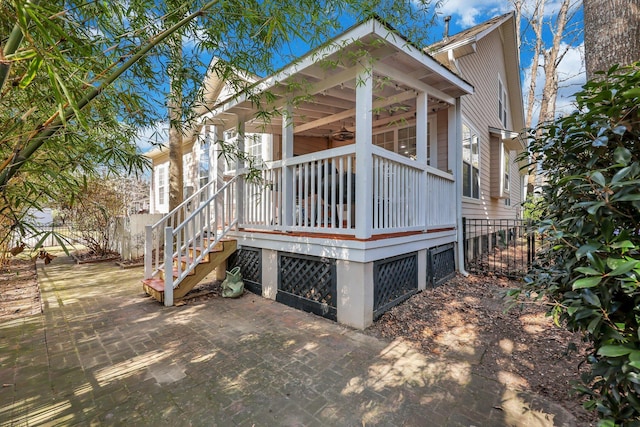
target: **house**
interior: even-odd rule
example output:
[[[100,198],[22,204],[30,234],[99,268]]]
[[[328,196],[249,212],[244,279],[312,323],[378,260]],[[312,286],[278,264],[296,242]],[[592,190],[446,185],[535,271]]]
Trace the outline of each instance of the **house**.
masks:
[[[516,130],[522,129],[522,108],[514,15],[503,15],[427,50],[416,47],[375,18],[360,24],[275,74],[257,82],[246,91],[234,93],[201,116],[200,136],[185,151],[185,187],[193,188],[193,194],[181,206],[147,230],[145,291],[171,306],[176,291],[183,283],[199,281],[198,263],[211,255],[220,262],[230,255],[229,266],[240,265],[247,288],[260,295],[363,329],[386,310],[421,289],[439,284],[461,267],[462,217],[518,216],[522,182],[513,160],[521,147]],[[153,210],[166,212],[168,168],[163,152],[150,155],[154,161]],[[247,178],[245,161],[226,162],[216,141],[223,141],[260,160],[251,166],[252,176]],[[163,274],[163,265],[174,265],[173,274]]]
[[[518,221],[526,193],[527,178],[516,161],[516,157],[525,147],[518,133],[524,128],[524,116],[519,73],[519,53],[513,12],[492,19],[442,40],[428,48],[434,57],[474,85],[475,91],[473,95],[460,99],[463,121],[463,187],[462,210],[465,229],[464,244],[467,260],[480,260],[502,242],[508,241],[525,230]],[[502,269],[503,255],[498,255]],[[519,249],[513,248],[514,254]]]

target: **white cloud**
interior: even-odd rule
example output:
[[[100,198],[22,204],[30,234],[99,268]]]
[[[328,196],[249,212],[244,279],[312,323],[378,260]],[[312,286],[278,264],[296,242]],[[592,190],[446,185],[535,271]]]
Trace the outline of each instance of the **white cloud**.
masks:
[[[150,150],[159,144],[163,144],[168,142],[168,122],[160,121],[151,126],[139,128],[135,139],[135,143],[140,152],[144,153]]]
[[[454,19],[456,24],[464,28],[470,27],[499,14],[502,14],[514,9],[512,0],[444,0],[438,11],[444,15],[451,15]],[[557,14],[561,6],[562,0],[545,0],[544,13],[546,17],[553,16]],[[538,0],[524,0],[523,15],[531,15]],[[572,11],[581,6],[583,1],[579,0],[572,4]]]
[[[457,24],[463,28],[470,27],[497,14],[505,12],[509,9],[510,2],[506,0],[444,0],[438,11],[444,15],[451,15]]]

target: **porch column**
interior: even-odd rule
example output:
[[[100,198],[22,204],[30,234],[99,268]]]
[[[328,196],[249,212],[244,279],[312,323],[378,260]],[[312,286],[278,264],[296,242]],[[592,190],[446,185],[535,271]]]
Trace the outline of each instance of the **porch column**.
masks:
[[[448,111],[449,128],[448,131],[449,166],[453,173],[455,182],[456,224],[456,266],[458,271],[465,275],[467,274],[464,268],[464,238],[463,227],[462,206],[463,186],[462,177],[463,173],[462,168],[462,155],[463,151],[462,142],[462,119],[460,106],[461,102],[460,98],[456,98],[455,103]]]
[[[211,166],[215,167],[213,179],[214,178],[216,182],[214,193],[218,191],[224,184],[225,158],[222,152],[221,144],[223,142],[223,132],[220,126],[212,125],[210,128],[211,136],[213,140],[213,145],[212,149],[213,155],[213,159],[215,159],[215,164]],[[217,199],[216,202],[216,212],[222,212],[223,200]],[[209,198],[213,194],[208,194]]]
[[[211,166],[215,168],[214,172],[215,188],[209,190],[207,198],[212,197],[220,189],[224,186],[224,175],[226,167],[225,157],[222,151],[222,146],[224,139],[223,127],[218,125],[210,125],[210,131],[213,142],[211,149],[213,156],[208,159],[214,159],[215,163]],[[224,196],[218,195],[215,200],[213,218],[211,218],[215,223],[217,227],[224,227],[225,216],[223,215],[225,204]],[[226,274],[226,262],[222,268],[218,267],[216,270],[216,279],[219,275]]]
[[[373,88],[372,69],[363,68],[357,76],[355,118],[355,152],[356,160],[355,207],[356,225],[355,234],[356,238],[365,239],[371,237],[372,233],[373,220],[372,216],[373,190],[372,127],[372,96]]]
[[[428,125],[428,94],[425,92],[419,92],[416,101],[416,157],[418,164],[426,166],[428,158],[427,159]],[[430,196],[430,190],[427,186],[427,170],[423,168],[420,178],[419,186],[415,193],[418,204],[418,219],[421,223],[415,225],[421,225],[426,229],[429,224],[426,217],[427,209],[427,203],[434,202]],[[437,140],[432,142],[437,145]]]
[[[291,105],[287,104],[283,109],[282,120],[281,156],[283,165],[282,169],[280,202],[281,200],[280,213],[280,224],[284,227],[289,227],[293,225],[293,214],[294,210],[293,199],[293,169],[287,165],[287,161],[293,157],[293,145],[294,135],[292,109]]]
[[[244,172],[242,172],[245,166],[243,159],[239,157],[236,164],[236,176],[238,174],[236,207],[238,226],[244,225],[244,187],[245,183],[244,178]],[[238,117],[238,123],[237,130],[238,134],[237,139],[237,149],[238,153],[243,153],[245,150],[245,145],[244,141],[245,135],[245,122],[244,118]]]

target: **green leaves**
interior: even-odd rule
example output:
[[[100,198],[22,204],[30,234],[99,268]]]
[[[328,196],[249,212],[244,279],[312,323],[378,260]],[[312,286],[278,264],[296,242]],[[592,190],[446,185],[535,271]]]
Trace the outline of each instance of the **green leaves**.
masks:
[[[640,62],[627,68],[615,67],[596,81],[591,81],[576,96],[579,111],[539,128],[531,149],[541,161],[547,183],[539,202],[544,208],[540,224],[550,248],[522,285],[527,292],[545,295],[552,304],[550,311],[556,322],[585,333],[594,349],[588,360],[591,370],[583,376],[582,392],[589,396],[589,407],[598,411],[603,420],[600,425],[631,425],[640,418],[640,319],[640,123],[638,119],[640,90]]]
[[[625,147],[617,147],[614,151],[613,158],[615,163],[622,164],[620,165],[626,166],[630,163],[631,159],[631,152]],[[619,135],[623,135],[627,128],[623,126],[620,126],[615,129],[622,129],[622,133],[619,133]],[[617,130],[614,130],[614,134],[615,132]]]
[[[31,62],[28,68],[26,73],[20,81],[19,86],[20,89],[24,89],[32,82],[35,77],[37,72],[39,71],[41,67],[43,62],[43,58],[37,55]]]
[[[586,288],[590,288],[598,285],[602,279],[602,275],[597,277],[588,277],[576,280],[573,285],[572,287],[574,290],[579,289]]]
[[[602,356],[613,357],[618,357],[630,354],[634,351],[632,348],[625,347],[620,345],[604,345],[598,349],[597,354]]]

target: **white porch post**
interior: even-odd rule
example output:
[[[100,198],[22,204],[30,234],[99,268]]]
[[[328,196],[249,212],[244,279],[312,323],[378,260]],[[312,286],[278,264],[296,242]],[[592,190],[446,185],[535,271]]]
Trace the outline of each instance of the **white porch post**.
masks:
[[[244,172],[241,172],[237,184],[237,195],[236,206],[238,226],[244,225],[244,190],[245,182],[243,176]],[[238,134],[237,139],[237,149],[239,153],[243,153],[245,150],[245,120],[239,116],[237,130]],[[245,165],[243,159],[238,157],[236,167],[236,175],[243,170]]]
[[[291,105],[287,104],[283,109],[282,124],[282,128],[281,149],[283,166],[282,171],[280,201],[281,199],[280,214],[280,222],[283,227],[288,227],[293,225],[293,214],[294,210],[293,201],[293,170],[290,166],[286,166],[287,160],[293,157],[293,145],[294,135],[292,111]]]
[[[372,69],[363,68],[356,78],[356,106],[355,145],[356,167],[356,192],[355,203],[356,225],[355,234],[356,238],[365,239],[371,237],[373,221],[372,215],[373,209],[373,184],[372,133],[372,98],[373,86]]]
[[[428,123],[427,115],[428,113],[428,94],[425,92],[419,92],[416,101],[416,157],[419,164],[427,165],[427,161]],[[422,170],[418,189],[416,189],[416,199],[418,202],[418,217],[422,224],[415,224],[424,226],[425,230],[429,224],[427,216],[427,203],[434,202],[430,196],[431,189],[427,188],[427,170]]]
[[[456,98],[454,106],[450,107],[448,111],[449,129],[449,157],[449,166],[453,172],[455,183],[456,223],[457,247],[456,266],[458,271],[464,275],[468,275],[464,268],[464,243],[462,211],[463,181],[462,183],[462,154],[463,150],[462,143],[462,119],[460,106],[461,102],[460,98]]]
[[[220,145],[224,138],[222,130],[220,126],[211,126],[211,133],[214,144],[213,155],[211,158],[215,159],[215,164],[211,166],[215,167],[214,177],[216,181],[214,192],[208,195],[209,197],[220,189],[224,184],[225,161],[225,157],[222,153],[222,149]],[[215,203],[214,220],[219,222],[222,217],[224,202],[222,197],[217,197]]]

